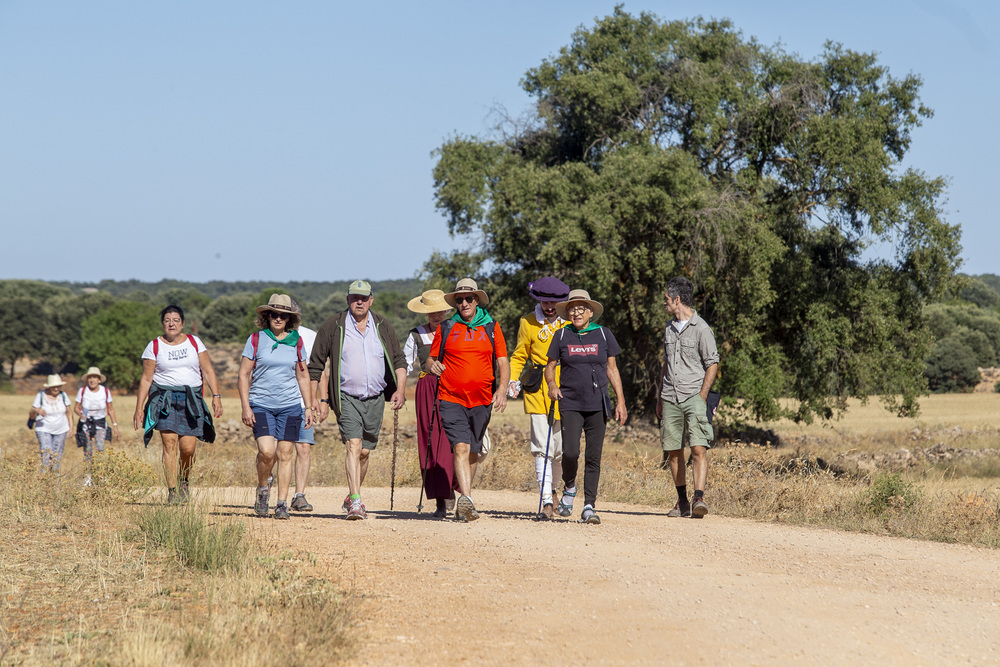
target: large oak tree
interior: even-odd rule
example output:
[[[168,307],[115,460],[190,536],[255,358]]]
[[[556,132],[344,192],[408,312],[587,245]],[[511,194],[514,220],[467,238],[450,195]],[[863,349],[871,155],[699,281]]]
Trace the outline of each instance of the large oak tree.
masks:
[[[526,297],[527,282],[544,273],[556,275],[606,304],[603,319],[622,343],[621,365],[628,401],[641,411],[652,408],[660,366],[664,284],[674,275],[688,275],[696,285],[696,309],[714,327],[722,358],[719,388],[755,418],[832,416],[848,397],[879,395],[902,415],[916,413],[916,397],[927,389],[921,371],[930,346],[921,315],[923,304],[950,289],[960,250],[958,226],[945,222],[940,209],[946,182],[902,166],[915,127],[932,114],[917,99],[921,80],[914,74],[895,79],[873,54],[856,53],[831,42],[812,62],[746,38],[726,20],[662,21],[652,14],[630,15],[618,7],[613,14],[575,32],[569,45],[527,73],[521,84],[537,101],[533,118],[503,122],[492,138],[455,137],[440,147],[435,172],[436,201],[453,234],[471,240],[465,251],[431,257],[426,266],[429,284],[446,288],[463,275],[474,275],[491,294],[493,314],[510,329],[531,304]],[[782,407],[781,396],[799,399],[792,408]]]

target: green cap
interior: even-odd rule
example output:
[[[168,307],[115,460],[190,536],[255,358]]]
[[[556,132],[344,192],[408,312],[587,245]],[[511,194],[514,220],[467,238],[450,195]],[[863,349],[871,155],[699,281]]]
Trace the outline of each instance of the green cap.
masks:
[[[370,296],[372,293],[371,285],[367,282],[362,280],[356,280],[350,284],[348,291],[348,295],[355,295]]]

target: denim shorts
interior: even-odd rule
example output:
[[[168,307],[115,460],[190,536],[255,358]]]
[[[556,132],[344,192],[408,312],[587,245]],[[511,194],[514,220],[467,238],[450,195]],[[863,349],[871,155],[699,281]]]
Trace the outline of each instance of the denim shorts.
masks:
[[[302,423],[298,437],[295,442],[303,443],[307,443],[314,446],[316,444],[315,440],[314,427],[305,428],[304,424],[305,424],[304,412],[303,410]]]
[[[303,409],[297,404],[287,407],[278,409],[266,408],[251,404],[251,408],[255,418],[253,433],[255,438],[266,437],[273,437],[279,441],[298,442],[304,418]]]

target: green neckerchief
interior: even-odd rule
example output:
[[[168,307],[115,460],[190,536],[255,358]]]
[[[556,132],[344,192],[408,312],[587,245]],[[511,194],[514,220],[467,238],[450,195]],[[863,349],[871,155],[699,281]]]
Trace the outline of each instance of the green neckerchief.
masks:
[[[277,349],[278,345],[288,345],[295,348],[299,338],[299,334],[297,330],[289,331],[284,339],[278,340],[270,328],[265,328],[264,331],[268,337],[275,342],[271,349],[273,351]]]
[[[573,324],[569,324],[568,327],[582,339],[582,334],[594,330],[599,329],[601,325],[599,325],[591,321],[586,327],[581,330],[577,330]]]
[[[468,328],[472,329],[489,324],[494,319],[481,307],[477,306],[476,312],[471,322],[467,322],[456,312],[450,319],[457,323],[465,324]]]

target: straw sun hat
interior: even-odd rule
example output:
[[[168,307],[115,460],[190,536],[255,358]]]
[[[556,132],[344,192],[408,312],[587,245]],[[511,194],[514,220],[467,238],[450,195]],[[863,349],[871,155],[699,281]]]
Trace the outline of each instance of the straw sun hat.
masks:
[[[266,305],[258,306],[255,312],[260,313],[267,310],[283,313],[298,314],[299,312],[292,304],[291,297],[284,294],[272,294]]]
[[[430,313],[446,311],[450,311],[451,307],[444,299],[444,291],[435,289],[425,291],[419,296],[412,299],[408,302],[407,307],[410,311],[417,313]]]
[[[102,374],[98,367],[94,366],[88,368],[86,373],[82,376],[85,381],[89,376],[98,376],[101,383],[106,382],[106,375]]]
[[[64,385],[65,383],[58,374],[51,374],[47,376],[47,380],[43,387],[45,389]]]
[[[571,303],[583,303],[593,311],[593,319],[598,318],[603,312],[603,306],[598,302],[591,299],[588,291],[580,289],[571,290],[566,300],[556,305],[557,314],[564,319],[568,319],[568,309]]]
[[[450,306],[457,308],[458,306],[456,299],[457,296],[462,296],[471,293],[478,297],[480,306],[485,306],[489,304],[489,298],[485,291],[479,289],[477,284],[472,278],[465,278],[458,281],[454,292],[445,294],[443,298]]]

